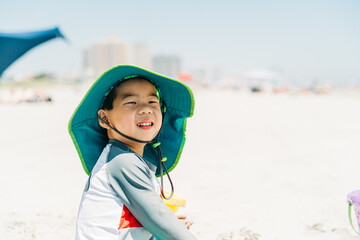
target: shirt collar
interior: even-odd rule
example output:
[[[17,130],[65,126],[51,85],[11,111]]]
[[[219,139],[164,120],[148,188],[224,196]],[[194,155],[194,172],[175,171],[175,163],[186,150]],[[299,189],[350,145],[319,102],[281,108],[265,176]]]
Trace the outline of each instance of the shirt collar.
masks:
[[[109,143],[116,146],[125,151],[130,152],[135,154],[142,159],[144,159],[151,171],[156,172],[157,167],[150,162],[146,160],[146,159],[139,155],[126,145],[122,142],[116,139],[109,139]]]

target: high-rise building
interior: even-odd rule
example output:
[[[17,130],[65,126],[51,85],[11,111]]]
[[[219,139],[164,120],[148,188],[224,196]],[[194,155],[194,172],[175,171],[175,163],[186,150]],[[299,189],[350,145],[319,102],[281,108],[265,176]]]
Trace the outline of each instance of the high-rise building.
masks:
[[[146,68],[151,68],[151,57],[150,52],[146,44],[135,44],[128,42],[119,40],[115,38],[108,38],[104,40],[97,43],[84,51],[84,74],[91,77],[100,75],[105,71],[109,69],[114,66],[122,64],[127,64],[134,65]]]
[[[164,75],[174,77],[181,71],[180,68],[180,58],[177,56],[161,55],[159,55],[154,57],[152,62],[153,64],[152,68],[154,71]]]
[[[221,85],[221,80],[223,79],[223,75],[221,69],[215,67],[207,66],[203,66],[205,67],[200,67],[192,70],[191,72],[193,76],[194,79],[196,79],[196,83],[201,85],[209,87],[210,86]]]
[[[146,44],[142,44],[139,43],[135,44],[134,43],[132,50],[133,48],[133,55],[135,59],[134,60],[134,64],[138,66],[143,67],[147,69],[151,69],[152,67],[152,60],[150,52],[148,47]]]

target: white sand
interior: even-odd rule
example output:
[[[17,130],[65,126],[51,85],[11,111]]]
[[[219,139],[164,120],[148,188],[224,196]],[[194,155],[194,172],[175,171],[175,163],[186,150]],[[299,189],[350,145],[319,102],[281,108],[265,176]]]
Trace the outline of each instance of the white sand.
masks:
[[[188,120],[187,142],[179,165],[171,174],[175,183],[176,192],[187,199],[187,207],[180,210],[196,223],[192,227],[192,232],[202,239],[258,239],[273,240],[306,239],[326,240],[337,239],[358,239],[348,223],[346,196],[351,191],[360,189],[360,95],[253,95],[238,91],[195,90],[196,105],[194,117]],[[0,227],[1,239],[26,239],[55,240],[74,239],[75,218],[83,187],[87,178],[67,131],[68,120],[85,93],[84,89],[57,88],[46,90],[54,99],[54,103],[20,104],[0,104],[0,160],[2,164],[0,171]]]

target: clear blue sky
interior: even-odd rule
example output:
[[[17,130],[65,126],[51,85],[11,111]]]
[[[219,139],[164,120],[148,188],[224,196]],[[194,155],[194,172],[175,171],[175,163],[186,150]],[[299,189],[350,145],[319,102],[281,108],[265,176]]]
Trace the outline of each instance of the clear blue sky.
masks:
[[[165,1],[134,1],[112,0],[104,1],[86,0],[64,1],[26,0],[13,0],[0,2],[0,31],[7,32],[30,31],[58,26],[69,40],[69,44],[59,40],[53,40],[33,49],[6,71],[5,76],[19,73],[56,72],[79,72],[81,68],[83,49],[108,36],[114,36],[131,41],[146,43],[153,54],[177,54],[182,58],[184,71],[203,66],[212,66],[222,68],[226,73],[238,75],[253,69],[263,69],[280,72],[292,81],[308,83],[316,79],[321,83],[360,82],[360,0],[298,0],[294,1],[260,0],[205,1],[201,0]]]

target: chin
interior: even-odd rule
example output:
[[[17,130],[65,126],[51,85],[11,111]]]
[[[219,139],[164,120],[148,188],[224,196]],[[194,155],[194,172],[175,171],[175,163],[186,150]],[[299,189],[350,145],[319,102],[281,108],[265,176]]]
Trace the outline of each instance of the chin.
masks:
[[[150,141],[154,139],[156,137],[154,136],[155,137],[142,138],[146,141]]]

